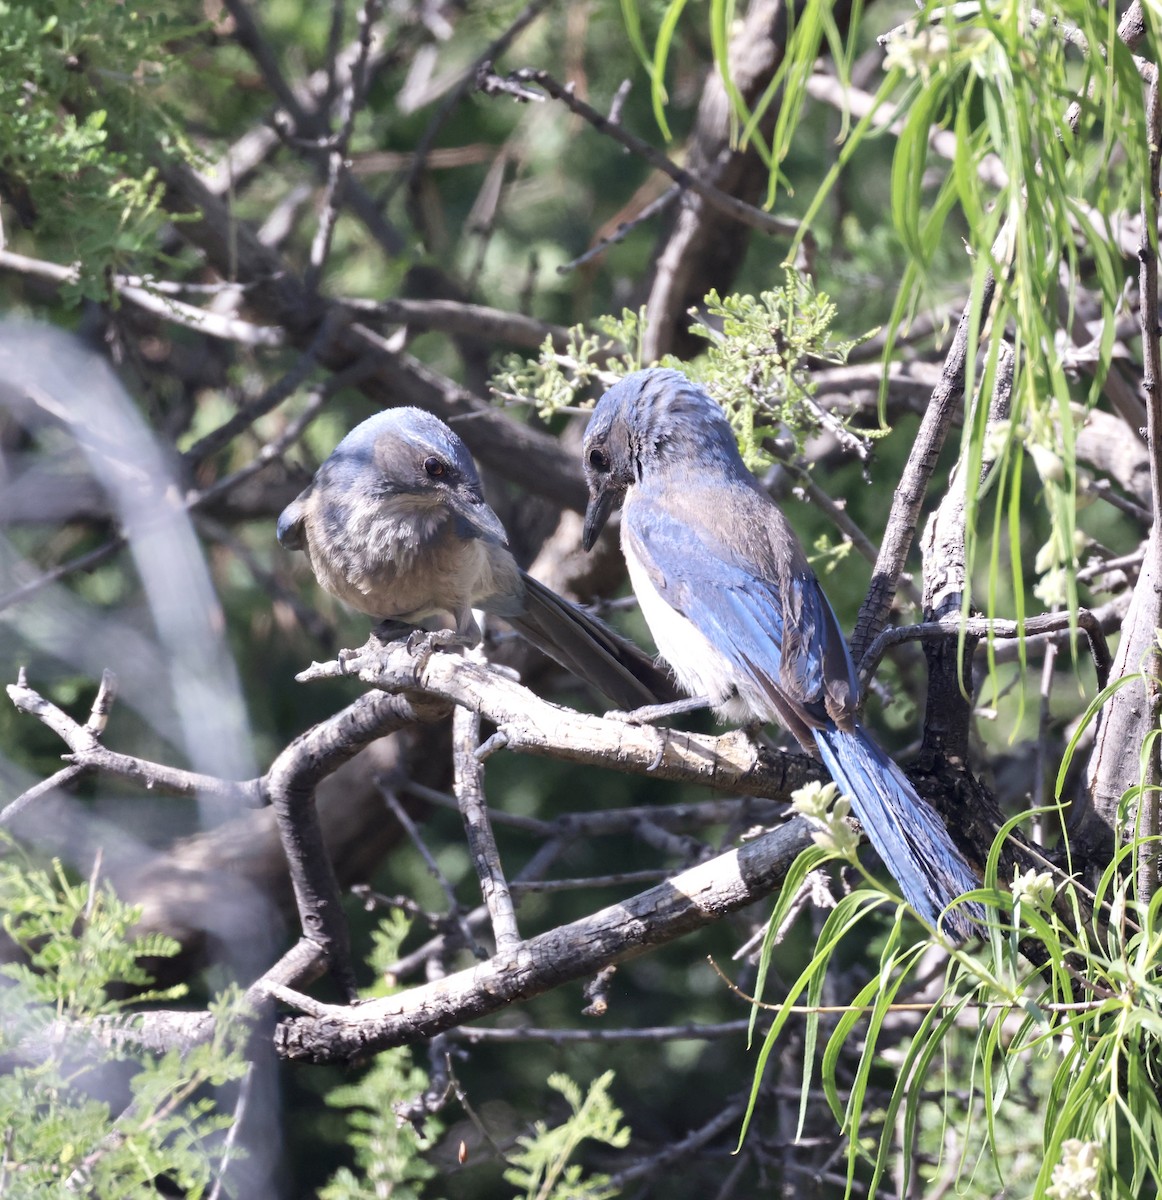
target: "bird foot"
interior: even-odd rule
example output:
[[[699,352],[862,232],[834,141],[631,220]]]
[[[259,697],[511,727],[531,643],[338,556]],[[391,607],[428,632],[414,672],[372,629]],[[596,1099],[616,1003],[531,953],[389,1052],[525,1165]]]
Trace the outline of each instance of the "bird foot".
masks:
[[[648,705],[631,710],[611,710],[604,714],[605,719],[619,721],[626,724],[637,725],[651,724],[666,718],[710,707],[711,701],[706,697],[692,697],[686,699],[663,704]]]
[[[424,670],[433,654],[439,650],[448,650],[458,648],[470,648],[476,644],[478,640],[449,629],[430,631],[412,629],[407,636],[407,648],[417,661],[417,670]]]

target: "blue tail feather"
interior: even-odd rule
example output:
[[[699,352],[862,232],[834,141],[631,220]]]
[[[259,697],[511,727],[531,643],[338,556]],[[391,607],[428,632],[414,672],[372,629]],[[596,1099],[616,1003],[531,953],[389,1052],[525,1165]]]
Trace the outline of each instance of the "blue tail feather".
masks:
[[[833,725],[812,730],[823,760],[840,790],[851,797],[853,811],[911,907],[935,927],[940,920],[940,913],[949,903],[980,884],[932,807],[918,795],[900,768],[858,724],[850,734]],[[959,905],[943,917],[942,929],[962,941],[980,931],[970,918],[984,916],[978,904]]]

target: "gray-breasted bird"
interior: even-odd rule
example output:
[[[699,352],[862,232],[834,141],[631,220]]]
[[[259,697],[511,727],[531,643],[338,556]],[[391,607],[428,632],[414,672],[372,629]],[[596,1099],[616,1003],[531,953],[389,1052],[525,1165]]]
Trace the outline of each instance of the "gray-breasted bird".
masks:
[[[905,775],[856,720],[859,686],[850,652],[835,615],[786,519],[742,462],[731,427],[716,402],[678,371],[654,368],[629,375],[607,391],[596,406],[584,440],[584,463],[590,490],[583,541],[590,548],[615,505],[623,500],[621,543],[634,590],[660,652],[688,694],[705,697],[726,719],[782,723],[808,752],[821,758],[913,908],[935,926],[946,907],[979,883],[934,810],[915,791]],[[979,906],[962,903],[944,916],[944,927],[961,939],[975,931],[969,914],[980,916]]]
[[[676,695],[667,673],[635,646],[519,569],[508,548],[504,527],[484,499],[476,467],[463,441],[439,418],[421,409],[404,407],[381,411],[351,430],[319,468],[310,485],[282,512],[277,525],[278,540],[287,549],[305,551],[321,586],[356,609],[383,621],[376,633],[390,639],[418,628],[445,629],[450,620],[456,642],[474,646],[481,636],[473,608],[502,617],[525,638],[623,708],[634,708]]]

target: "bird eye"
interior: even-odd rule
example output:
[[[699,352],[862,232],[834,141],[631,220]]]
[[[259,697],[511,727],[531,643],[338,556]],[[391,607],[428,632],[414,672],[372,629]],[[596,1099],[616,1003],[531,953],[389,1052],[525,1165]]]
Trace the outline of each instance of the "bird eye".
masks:
[[[599,472],[607,472],[610,467],[610,463],[609,458],[605,451],[595,448],[589,452],[588,460],[589,464],[592,469]]]
[[[428,476],[434,479],[439,479],[445,477],[447,473],[447,468],[444,462],[436,456],[430,456],[425,460],[423,465]]]

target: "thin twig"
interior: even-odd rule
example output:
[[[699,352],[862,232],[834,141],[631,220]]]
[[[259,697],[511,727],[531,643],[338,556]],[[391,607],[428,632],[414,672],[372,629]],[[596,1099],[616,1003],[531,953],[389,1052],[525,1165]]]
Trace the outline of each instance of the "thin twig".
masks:
[[[332,376],[323,384],[311,390],[300,412],[289,422],[278,436],[261,446],[244,466],[203,489],[189,491],[184,498],[186,507],[193,511],[203,508],[232,491],[275,461],[280,460],[292,446],[298,442],[309,427],[338,392],[344,388],[357,384],[374,370],[374,363],[369,359],[357,361],[351,368]]]
[[[539,838],[559,837],[572,840],[606,836],[618,837],[630,833],[643,819],[676,832],[702,830],[709,826],[743,823],[754,825],[770,824],[786,815],[785,807],[772,800],[745,795],[736,797],[666,805],[658,804],[609,809],[566,812],[551,822],[494,809],[491,813],[492,822],[523,830]],[[400,789],[449,810],[458,811],[458,804],[453,796],[409,780],[400,783]]]
[[[513,882],[509,887],[514,894],[534,893],[545,894],[574,890],[630,886],[655,882],[669,877],[673,871],[660,868],[600,875],[521,882]]]
[[[469,853],[480,882],[482,895],[491,917],[497,953],[515,953],[522,940],[517,926],[513,902],[500,860],[496,841],[490,823],[484,791],[484,765],[474,754],[480,742],[480,715],[458,706],[453,713],[453,757],[454,785],[466,831]]]
[[[404,830],[422,858],[430,873],[442,890],[448,903],[447,919],[456,926],[464,944],[477,959],[483,960],[488,957],[487,951],[476,941],[453,887],[424,841],[417,826],[392,792],[381,786],[381,793],[387,806],[396,820]]]
[[[408,978],[433,957],[443,957],[450,947],[451,939],[447,933],[441,933],[416,949],[385,968],[384,975],[389,985],[394,985],[402,979]],[[514,884],[540,878],[551,867],[567,844],[563,838],[553,838],[543,844],[515,877]],[[470,929],[482,928],[488,920],[488,910],[482,904],[466,915],[466,921]]]
[[[57,734],[70,750],[71,766],[11,802],[0,814],[0,825],[9,822],[28,804],[53,786],[62,786],[85,771],[99,770],[133,782],[151,791],[184,796],[206,795],[253,807],[261,803],[261,780],[233,782],[111,751],[98,742],[91,713],[89,724],[81,725],[30,687],[22,668],[16,684],[7,686],[7,693],[17,710],[34,716]],[[109,688],[94,701],[94,710],[106,706],[111,693]]]
[[[690,1155],[736,1124],[746,1110],[749,1099],[749,1088],[730,1101],[711,1119],[682,1138],[669,1144],[660,1152],[643,1158],[632,1166],[610,1176],[608,1184],[615,1196],[633,1182],[652,1175]]]
[[[1075,623],[1088,639],[1100,687],[1104,687],[1108,680],[1112,659],[1104,633],[1094,613],[1087,609],[1080,609],[1072,621],[1069,613],[1048,613],[1028,618],[1024,622],[978,618],[962,619],[956,616],[919,624],[884,629],[859,661],[860,676],[865,680],[870,679],[888,647],[910,641],[927,641],[945,638],[963,631],[966,635],[977,638],[1015,639],[1051,633],[1071,631]]]
[[[90,769],[86,766],[74,763],[58,771],[51,776],[34,785],[16,797],[0,810],[0,827],[9,826],[28,808],[44,796],[57,790],[66,788]]]
[[[382,26],[371,32],[371,52],[365,56],[360,41],[346,48],[327,69],[314,72],[303,84],[291,86],[283,75],[269,41],[265,38],[248,6],[241,0],[224,0],[234,20],[236,41],[251,55],[281,108],[272,113],[266,126],[254,129],[233,145],[213,172],[208,188],[217,198],[243,183],[280,141],[289,143],[294,150],[309,157],[326,178],[329,145],[328,110],[336,94],[335,87],[347,88],[355,62],[364,59],[368,75],[380,70],[400,55],[398,39],[388,45],[387,32]],[[356,181],[349,178],[344,191],[348,209],[357,217],[389,258],[397,257],[407,249],[407,239],[383,216],[383,207]]]
[[[382,0],[364,0],[358,15],[359,36],[357,53],[348,80],[341,90],[339,130],[328,153],[326,182],[321,213],[310,251],[308,266],[304,274],[304,285],[308,294],[316,294],[329,255],[335,227],[341,210],[349,168],[348,151],[355,121],[365,100],[373,27],[382,7]]]
[[[710,1024],[689,1023],[677,1025],[631,1028],[606,1028],[597,1026],[583,1029],[551,1029],[526,1026],[465,1026],[449,1031],[454,1040],[469,1044],[525,1042],[542,1042],[556,1044],[634,1041],[658,1042],[678,1040],[713,1040],[747,1035],[751,1025],[750,1018]]]
[[[575,96],[571,88],[561,84],[545,71],[523,67],[508,77],[520,84],[536,84],[553,98],[563,103],[600,133],[608,135],[655,168],[662,171],[682,187],[697,194],[714,210],[761,232],[772,235],[793,235],[798,229],[798,222],[773,215],[722,191],[706,180],[682,168],[648,143],[632,134]],[[495,76],[488,75],[481,80],[480,87],[485,93],[496,89]]]
[[[404,182],[409,197],[416,195],[420,173],[424,170],[427,156],[441,130],[453,111],[475,85],[479,71],[504,53],[519,34],[539,16],[549,5],[550,0],[532,0],[500,35],[492,41],[466,70],[441,104],[416,143],[413,162]],[[384,203],[388,202],[395,191],[394,187],[389,190]]]
[[[332,310],[324,318],[317,333],[293,365],[258,396],[239,405],[236,411],[224,422],[197,440],[182,456],[184,462],[191,467],[196,466],[223,448],[262,417],[273,410],[305,383],[319,365],[318,355],[342,322],[342,317]]]
[[[868,593],[859,612],[851,641],[852,656],[859,663],[885,626],[908,552],[915,537],[920,510],[941,449],[956,412],[963,402],[970,332],[976,319],[989,311],[995,289],[995,280],[990,270],[986,274],[977,311],[970,305],[965,308],[945,362],[940,383],[933,393],[912,446],[901,480],[894,493],[888,521]]]
[[[612,246],[619,243],[635,229],[661,213],[677,200],[684,190],[681,186],[673,186],[644,206],[632,219],[619,223],[612,233],[602,236],[582,254],[556,268],[557,274],[562,275],[567,274],[598,257]],[[614,111],[611,107],[610,120],[611,124],[618,124],[614,119]]]
[[[436,329],[448,335],[462,335],[487,339],[527,349],[538,349],[549,337],[558,351],[567,347],[569,332],[564,327],[513,312],[481,305],[447,300],[421,300],[393,298],[381,302],[357,298],[341,298],[336,302],[365,320],[370,316],[375,316],[388,323],[405,325],[418,330]]]
[[[207,1200],[219,1200],[222,1195],[228,1168],[251,1097],[254,1077],[258,1069],[258,1063],[250,1062],[241,1080],[230,1125],[222,1142],[220,1154],[220,1164]]]

